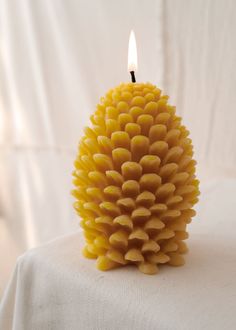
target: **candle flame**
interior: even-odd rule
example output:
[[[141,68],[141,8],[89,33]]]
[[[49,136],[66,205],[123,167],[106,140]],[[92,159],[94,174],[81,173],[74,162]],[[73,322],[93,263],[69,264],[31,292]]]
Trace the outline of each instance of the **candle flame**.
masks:
[[[128,71],[130,72],[134,71],[133,72],[137,71],[137,49],[135,35],[133,30],[132,29],[130,35],[129,39],[128,56]]]

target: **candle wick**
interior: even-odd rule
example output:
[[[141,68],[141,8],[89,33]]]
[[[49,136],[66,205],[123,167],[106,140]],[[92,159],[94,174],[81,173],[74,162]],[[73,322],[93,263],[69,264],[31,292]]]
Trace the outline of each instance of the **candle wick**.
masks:
[[[130,71],[131,76],[131,80],[134,84],[136,82],[135,73],[134,71]]]

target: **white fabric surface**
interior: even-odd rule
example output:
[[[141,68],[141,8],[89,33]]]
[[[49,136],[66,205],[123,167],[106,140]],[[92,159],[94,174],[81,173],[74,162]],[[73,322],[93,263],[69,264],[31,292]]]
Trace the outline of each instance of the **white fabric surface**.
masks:
[[[231,124],[236,122],[236,112],[232,110],[236,103],[235,87],[236,83],[236,72],[235,68],[236,56],[236,39],[233,35],[236,28],[236,2],[229,0],[192,0],[188,1],[184,0],[173,1],[164,1],[166,14],[164,25],[166,29],[165,56],[165,84],[171,99],[175,100],[179,114],[183,117],[186,125],[191,132],[196,149],[197,158],[203,167],[209,166],[211,171],[236,172],[236,143],[235,126]]]
[[[27,330],[50,329],[61,330],[131,330],[155,330],[212,330],[235,330],[236,326],[235,308],[236,304],[236,271],[235,206],[236,180],[225,180],[212,183],[202,187],[202,196],[197,218],[189,225],[190,237],[188,241],[190,251],[186,258],[187,262],[185,266],[178,268],[163,266],[158,275],[152,276],[145,275],[130,267],[107,272],[101,272],[95,269],[94,260],[84,259],[81,255],[81,249],[83,242],[81,233],[77,233],[57,239],[45,245],[28,252],[18,259],[16,268],[1,305],[0,312],[0,329]]]
[[[77,218],[71,206],[72,202],[70,195],[72,165],[78,140],[84,126],[99,99],[109,88],[129,79],[126,69],[129,31],[133,28],[136,34],[138,47],[139,69],[137,76],[138,81],[151,81],[170,95],[170,102],[177,105],[177,112],[183,116],[184,122],[191,131],[197,159],[205,177],[236,177],[236,136],[235,131],[236,113],[235,109],[236,95],[235,91],[236,73],[235,67],[236,57],[236,2],[232,0],[148,0],[144,1],[130,0],[67,0],[0,0],[0,272],[0,294],[18,255],[28,249],[59,235],[69,233],[77,227]],[[7,261],[4,252],[8,251]]]

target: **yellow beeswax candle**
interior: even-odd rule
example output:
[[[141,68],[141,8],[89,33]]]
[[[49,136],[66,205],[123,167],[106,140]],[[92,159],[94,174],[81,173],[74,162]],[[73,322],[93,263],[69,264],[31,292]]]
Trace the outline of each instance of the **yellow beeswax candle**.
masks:
[[[86,242],[83,252],[84,257],[97,259],[97,268],[101,270],[107,270],[129,264],[137,265],[140,271],[147,274],[157,273],[159,264],[167,264],[178,266],[184,263],[183,254],[188,250],[184,241],[189,236],[185,228],[195,214],[193,207],[198,200],[199,191],[198,187],[199,183],[195,176],[195,160],[193,160],[193,149],[188,130],[181,123],[181,118],[175,114],[175,108],[167,103],[168,99],[167,95],[161,95],[161,90],[149,83],[124,83],[110,90],[97,106],[95,113],[91,117],[91,126],[85,129],[85,133],[80,142],[78,154],[75,161],[74,182],[75,188],[72,193],[76,199],[74,206],[80,216]]]

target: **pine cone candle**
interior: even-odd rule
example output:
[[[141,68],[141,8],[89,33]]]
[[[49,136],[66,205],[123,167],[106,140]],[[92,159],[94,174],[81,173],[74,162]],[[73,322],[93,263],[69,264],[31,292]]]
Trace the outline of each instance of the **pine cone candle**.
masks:
[[[83,253],[84,257],[97,259],[97,269],[106,270],[129,264],[136,264],[140,271],[147,274],[155,274],[158,270],[158,265],[166,263],[175,266],[184,264],[183,254],[188,250],[184,241],[188,236],[186,227],[196,213],[192,208],[198,200],[199,191],[198,187],[199,183],[195,176],[195,160],[193,160],[193,148],[189,136],[189,132],[181,123],[181,118],[175,115],[175,108],[167,104],[168,96],[162,95],[160,90],[151,84],[127,83],[110,90],[97,106],[95,113],[91,117],[91,127],[85,129],[85,133],[80,142],[78,155],[75,161],[74,182],[75,188],[72,193],[76,199],[74,206],[81,218],[81,223],[86,241]]]

